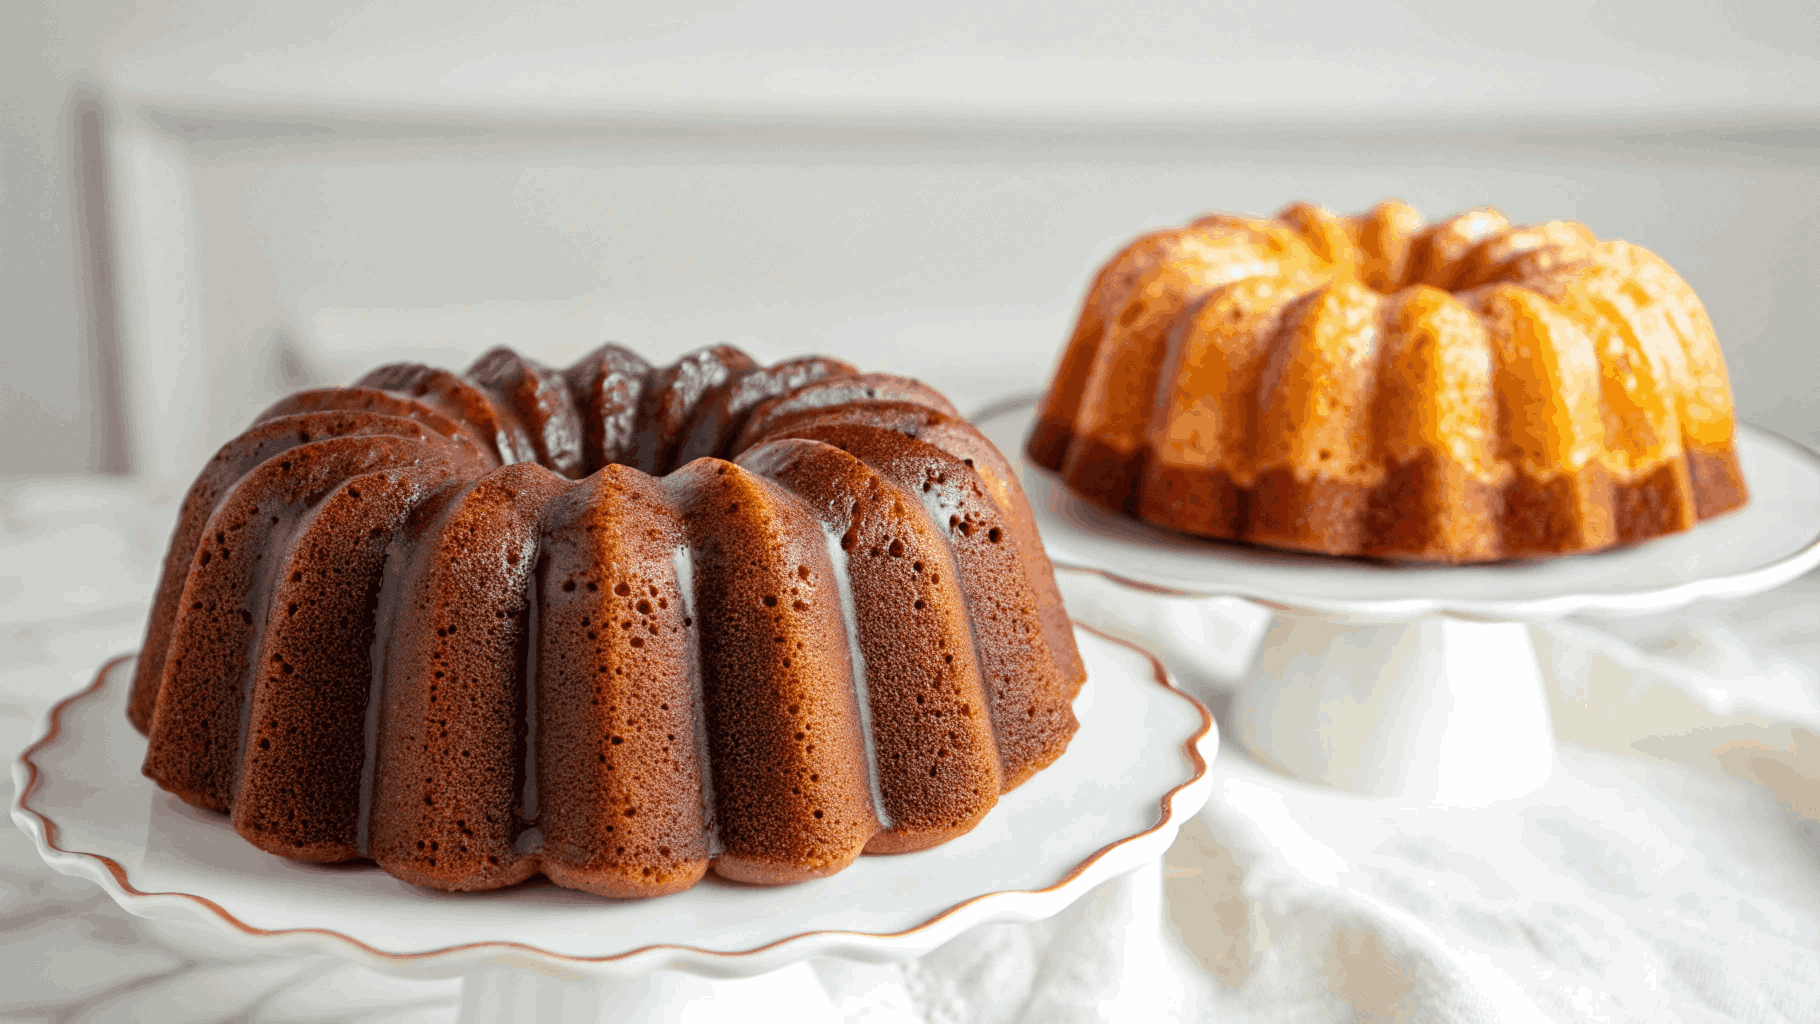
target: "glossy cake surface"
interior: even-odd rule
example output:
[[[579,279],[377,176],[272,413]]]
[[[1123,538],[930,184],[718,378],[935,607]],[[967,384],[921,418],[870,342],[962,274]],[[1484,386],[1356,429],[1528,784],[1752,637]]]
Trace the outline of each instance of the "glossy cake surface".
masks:
[[[1430,225],[1404,203],[1388,202],[1353,218],[1296,203],[1269,220],[1220,214],[1134,240],[1099,271],[1044,399],[1028,447],[1030,457],[1093,503],[1184,533],[1331,554],[1459,563],[1556,556],[1649,539],[1741,507],[1748,495],[1733,447],[1734,418],[1724,362],[1704,308],[1687,283],[1656,255],[1567,221],[1514,227],[1496,210],[1482,207]]]
[[[149,739],[144,773],[188,803],[228,813],[237,832],[264,850],[304,861],[371,859],[396,877],[444,890],[496,889],[543,873],[558,884],[618,898],[657,895],[691,887],[709,870],[732,880],[774,885],[830,875],[861,854],[921,850],[968,832],[1006,791],[1059,757],[1077,726],[1070,705],[1085,674],[1023,495],[1001,455],[929,387],[815,356],[764,367],[725,345],[656,368],[626,349],[608,345],[561,372],[496,348],[462,374],[416,365],[382,366],[351,386],[303,392],[279,402],[211,460],[186,496],[155,598],[127,712]]]

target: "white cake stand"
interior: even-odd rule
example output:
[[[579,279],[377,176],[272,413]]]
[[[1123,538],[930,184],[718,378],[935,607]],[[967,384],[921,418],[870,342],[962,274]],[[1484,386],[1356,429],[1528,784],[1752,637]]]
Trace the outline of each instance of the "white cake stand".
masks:
[[[685,893],[644,901],[611,901],[537,882],[493,893],[447,894],[410,886],[371,866],[312,866],[264,854],[234,835],[225,817],[196,811],[159,790],[138,771],[145,745],[123,715],[132,659],[105,665],[93,685],[52,708],[41,738],[16,763],[13,817],[54,870],[92,879],[130,912],[153,921],[162,936],[212,955],[337,955],[400,977],[464,979],[461,1021],[535,1020],[557,1024],[617,1020],[769,1019],[773,1010],[795,1021],[831,1020],[832,1010],[807,961],[824,956],[876,963],[909,960],[982,923],[1049,918],[1104,881],[1161,859],[1180,827],[1207,800],[1217,735],[1205,707],[1173,686],[1161,664],[1135,648],[1081,629],[1077,633],[1090,678],[1075,706],[1082,726],[1060,760],[1005,797],[973,832],[931,851],[864,858],[835,877],[797,886],[764,889],[709,879]]]
[[[1680,534],[1620,550],[1549,560],[1460,567],[1404,564],[1290,553],[1190,538],[1104,511],[1078,499],[1049,473],[1032,468],[1023,458],[1024,440],[1034,419],[1034,399],[1009,400],[975,417],[976,424],[1011,460],[1027,490],[1048,552],[1059,568],[1084,570],[1155,595],[1251,598],[1277,613],[1233,710],[1231,730],[1256,757],[1295,777],[1366,793],[1446,805],[1477,805],[1531,793],[1553,769],[1553,735],[1542,678],[1527,623],[1585,611],[1639,614],[1666,611],[1703,598],[1737,598],[1777,587],[1820,564],[1820,456],[1768,432],[1740,426],[1737,451],[1753,497],[1744,509]]]

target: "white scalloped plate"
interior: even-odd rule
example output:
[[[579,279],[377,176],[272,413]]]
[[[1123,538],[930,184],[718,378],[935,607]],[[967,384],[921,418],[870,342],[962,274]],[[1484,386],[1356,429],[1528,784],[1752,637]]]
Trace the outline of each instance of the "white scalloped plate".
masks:
[[[1090,678],[1076,704],[1081,728],[1060,760],[1005,797],[974,831],[935,849],[907,855],[866,857],[832,878],[790,887],[762,888],[708,880],[685,893],[644,901],[605,900],[538,881],[492,893],[450,894],[409,886],[369,864],[314,867],[259,852],[234,834],[224,816],[193,810],[157,788],[138,771],[145,745],[122,711],[132,660],[111,661],[91,686],[51,709],[46,734],[16,761],[13,817],[56,871],[93,879],[133,914],[202,926],[218,940],[280,952],[339,954],[399,975],[445,976],[490,963],[564,974],[624,979],[662,968],[716,977],[748,977],[818,955],[880,961],[914,958],[979,923],[1047,918],[1099,883],[1161,857],[1181,825],[1207,798],[1217,735],[1207,709],[1175,687],[1160,664],[1137,649],[1079,628],[1077,634]]]
[[[1745,508],[1682,533],[1619,549],[1552,559],[1465,566],[1423,565],[1297,553],[1188,537],[1102,510],[1076,497],[1051,474],[1029,465],[1023,453],[1037,400],[1027,397],[999,404],[975,417],[975,424],[1009,458],[1027,491],[1048,553],[1056,565],[1091,571],[1139,588],[1181,595],[1243,597],[1278,606],[1364,620],[1397,621],[1443,613],[1501,621],[1551,618],[1591,609],[1612,613],[1644,614],[1670,610],[1698,599],[1742,597],[1781,585],[1820,564],[1820,457],[1789,440],[1740,424],[1736,446],[1752,498]]]

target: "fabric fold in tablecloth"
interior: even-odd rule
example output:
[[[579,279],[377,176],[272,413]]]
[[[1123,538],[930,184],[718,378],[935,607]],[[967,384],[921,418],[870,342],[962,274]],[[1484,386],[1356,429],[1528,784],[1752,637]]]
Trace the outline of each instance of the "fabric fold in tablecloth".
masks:
[[[975,928],[913,965],[815,964],[816,976],[845,1019],[870,1022],[1207,1021],[1820,1021],[1820,639],[1820,580],[1809,578],[1759,597],[1634,620],[1579,619],[1535,627],[1562,750],[1554,776],[1538,794],[1483,809],[1442,811],[1354,797],[1290,781],[1256,765],[1228,743],[1214,764],[1215,794],[1158,868],[1105,884],[1052,921]],[[88,882],[50,873],[21,832],[0,829],[1,1024],[12,1021],[454,1021],[456,982],[401,982],[325,958],[215,961],[174,951]],[[132,486],[72,478],[8,484],[0,493],[0,752],[12,759],[49,703],[86,683],[101,660],[135,648],[171,518],[171,497],[153,501]],[[1067,573],[1061,579],[1073,615],[1150,648],[1219,714],[1247,664],[1269,616],[1243,601],[1179,602],[1134,594],[1096,577]]]

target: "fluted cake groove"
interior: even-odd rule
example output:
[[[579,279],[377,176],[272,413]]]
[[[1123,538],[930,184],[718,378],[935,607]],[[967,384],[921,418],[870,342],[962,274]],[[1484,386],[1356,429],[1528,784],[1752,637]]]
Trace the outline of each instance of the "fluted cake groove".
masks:
[[[1656,254],[1564,220],[1519,227],[1488,206],[1429,225],[1408,205],[1392,200],[1352,218],[1299,202],[1268,219],[1219,214],[1136,239],[1099,270],[1039,410],[1027,447],[1030,458],[1090,502],[1185,534],[1329,554],[1454,563],[1550,557],[1640,542],[1740,508],[1749,497],[1733,445],[1735,422],[1724,362],[1703,305],[1685,281]]]
[[[274,405],[209,461],[185,498],[157,591],[126,711],[148,741],[144,774],[190,804],[230,814],[235,831],[265,851],[308,862],[370,859],[398,878],[443,890],[491,890],[542,874],[560,885],[620,898],[688,889],[710,870],[735,881],[781,885],[835,873],[861,854],[923,850],[970,831],[1000,796],[1059,757],[1077,726],[1070,707],[1085,673],[1024,496],[1002,455],[928,386],[815,355],[764,367],[728,345],[698,350],[663,368],[610,344],[560,372],[495,348],[462,374],[408,363],[379,367],[348,387],[302,391]]]

